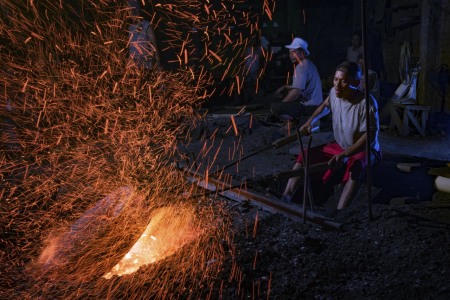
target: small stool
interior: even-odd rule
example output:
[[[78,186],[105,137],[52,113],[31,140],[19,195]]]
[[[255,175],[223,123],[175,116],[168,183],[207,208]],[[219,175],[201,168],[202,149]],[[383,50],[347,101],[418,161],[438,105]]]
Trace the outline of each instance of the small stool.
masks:
[[[409,135],[409,122],[410,120],[421,136],[426,136],[426,126],[428,118],[428,113],[430,109],[430,106],[419,105],[415,104],[399,103],[393,103],[391,110],[391,117],[390,130],[397,129],[400,135],[405,136]]]

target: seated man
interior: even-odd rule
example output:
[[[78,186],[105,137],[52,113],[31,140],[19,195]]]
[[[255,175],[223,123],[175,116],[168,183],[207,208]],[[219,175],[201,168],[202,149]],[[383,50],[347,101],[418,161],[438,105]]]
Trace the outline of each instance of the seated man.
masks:
[[[297,37],[288,45],[284,46],[289,49],[289,55],[292,62],[296,65],[293,76],[293,81],[291,86],[287,85],[280,87],[275,93],[276,98],[282,98],[281,102],[272,103],[271,108],[272,115],[276,117],[287,116],[294,119],[299,119],[301,115],[311,115],[315,110],[323,101],[321,81],[319,74],[316,67],[312,61],[306,58],[310,53],[308,50],[308,43],[302,39]]]
[[[335,142],[312,148],[309,155],[311,164],[328,161],[330,167],[322,178],[324,185],[337,176],[338,170],[342,170],[343,177],[338,180],[346,183],[336,209],[341,209],[348,206],[365,178],[367,164],[365,148],[367,139],[366,116],[366,100],[363,92],[358,89],[361,74],[358,65],[352,62],[344,62],[337,67],[333,81],[334,85],[325,101],[321,104],[308,120],[299,130],[304,133],[310,133],[313,123],[331,111],[333,130]],[[379,162],[381,158],[380,146],[378,142],[379,123],[376,99],[370,98],[370,156],[371,165]],[[283,195],[283,200],[290,201],[300,181],[300,177],[294,177],[289,179]],[[302,165],[303,155],[299,154],[293,169],[299,169]]]

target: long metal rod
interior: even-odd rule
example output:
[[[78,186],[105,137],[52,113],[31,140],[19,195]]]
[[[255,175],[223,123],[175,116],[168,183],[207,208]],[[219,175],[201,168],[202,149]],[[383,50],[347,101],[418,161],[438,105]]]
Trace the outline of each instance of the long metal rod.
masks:
[[[246,159],[251,157],[262,152],[272,148],[274,147],[274,145],[270,145],[268,146],[263,148],[255,151],[236,160],[224,166],[217,171],[209,175],[211,176],[215,176],[219,174],[226,169],[235,165]]]
[[[306,224],[306,213],[307,215],[306,209],[306,205],[307,189],[307,185],[308,177],[307,179],[308,169],[308,161],[309,153],[305,152],[304,150],[301,133],[297,127],[296,125],[297,136],[298,142],[300,146],[300,152],[302,156],[302,158],[304,169],[304,179],[303,200],[303,223]]]
[[[312,136],[309,136],[307,148],[306,153],[303,154],[303,159],[305,168],[304,169],[304,184],[303,203],[303,207],[304,223],[306,223],[307,212],[306,208],[307,202],[307,197],[311,199],[311,197],[309,189],[309,176],[310,156],[310,150],[311,146]]]
[[[368,216],[369,221],[373,220],[372,210],[371,181],[371,169],[372,171],[371,162],[371,153],[370,149],[371,143],[371,137],[370,106],[369,84],[368,71],[368,52],[367,33],[367,29],[366,22],[367,24],[366,9],[366,0],[361,0],[361,12],[362,34],[362,38],[364,61],[364,76],[365,80],[364,82],[366,105],[366,136],[367,134],[366,147],[367,165],[366,174],[367,194]]]
[[[275,141],[270,145],[263,148],[255,151],[240,158],[222,167],[218,170],[210,174],[210,176],[216,176],[223,172],[224,170],[237,164],[243,161],[244,160],[249,158],[264,151],[268,150],[272,148],[278,148],[294,141],[296,137],[295,133],[289,136],[281,138]]]

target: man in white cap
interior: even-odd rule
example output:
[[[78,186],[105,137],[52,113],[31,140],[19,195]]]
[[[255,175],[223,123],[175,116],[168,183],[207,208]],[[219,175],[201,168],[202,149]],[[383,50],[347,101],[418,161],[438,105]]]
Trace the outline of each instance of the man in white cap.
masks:
[[[272,103],[271,108],[271,112],[273,116],[283,119],[290,119],[299,120],[301,115],[311,115],[319,105],[323,102],[323,98],[321,80],[317,69],[313,62],[306,58],[310,53],[308,49],[308,42],[296,36],[290,45],[284,46],[289,49],[289,55],[291,60],[295,65],[295,69],[293,75],[292,85],[286,85],[281,87],[275,92],[275,96],[281,99],[281,102]]]

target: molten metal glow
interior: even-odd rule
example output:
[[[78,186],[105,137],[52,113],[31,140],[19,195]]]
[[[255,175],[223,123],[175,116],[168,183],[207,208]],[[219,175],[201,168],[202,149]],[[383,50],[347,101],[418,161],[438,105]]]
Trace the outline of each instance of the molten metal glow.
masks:
[[[195,216],[193,211],[187,207],[165,207],[156,210],[153,215],[149,224],[138,240],[129,251],[121,260],[118,264],[113,267],[111,271],[103,276],[108,279],[115,275],[121,276],[126,274],[130,274],[138,270],[141,266],[153,263],[166,257],[172,255],[182,247],[196,238],[201,234],[200,230],[195,228]]]

